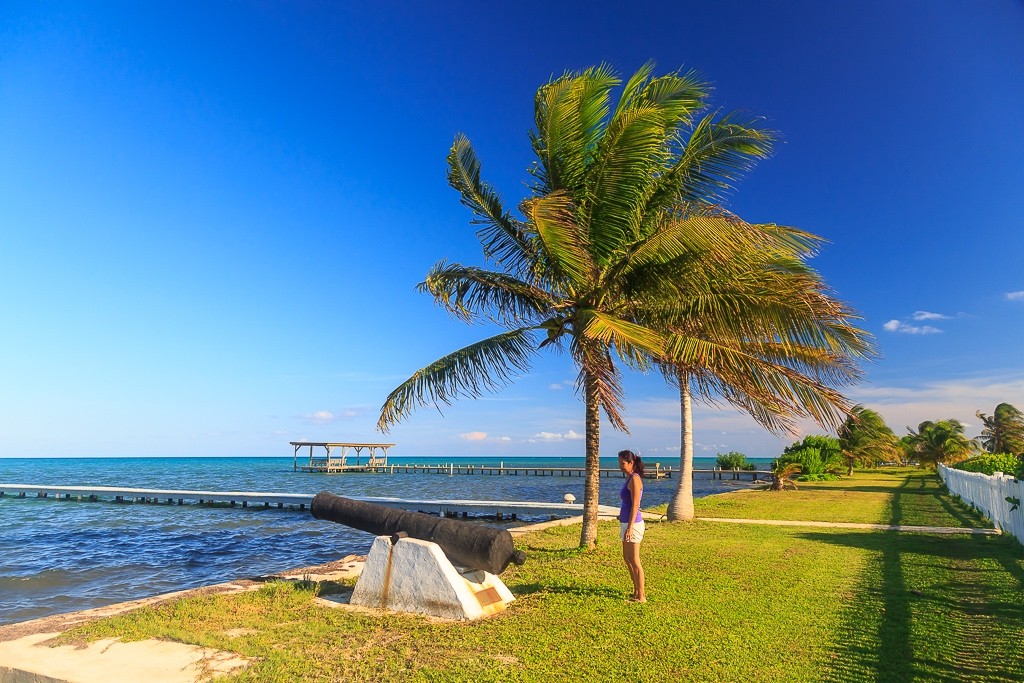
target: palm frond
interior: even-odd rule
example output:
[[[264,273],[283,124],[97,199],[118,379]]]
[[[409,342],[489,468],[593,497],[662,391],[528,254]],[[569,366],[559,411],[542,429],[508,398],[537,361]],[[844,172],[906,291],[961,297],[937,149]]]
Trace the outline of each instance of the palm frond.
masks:
[[[503,333],[477,342],[445,356],[418,371],[389,394],[381,408],[377,429],[385,433],[394,424],[408,416],[415,408],[440,403],[449,404],[457,396],[476,398],[485,392],[495,392],[506,386],[518,375],[528,370],[530,358],[537,352],[530,327]]]
[[[527,272],[533,257],[533,247],[528,233],[503,207],[499,195],[490,185],[482,181],[480,175],[480,163],[468,139],[461,134],[456,137],[448,156],[448,180],[450,185],[459,192],[461,203],[472,211],[475,217],[471,223],[484,226],[477,232],[486,257],[506,266],[514,272]]]
[[[727,195],[737,181],[754,166],[757,160],[767,158],[778,135],[775,131],[761,127],[762,119],[742,116],[736,112],[717,119],[715,114],[707,115],[694,127],[676,164],[666,178],[666,184],[679,188],[682,201],[715,203]]]
[[[655,280],[669,284],[674,273],[687,274],[695,270],[706,270],[710,260],[729,261],[730,268],[736,268],[745,254],[757,254],[769,241],[769,236],[744,223],[723,217],[694,215],[680,218],[667,216],[658,222],[654,230],[637,242],[620,261],[620,266],[614,273],[614,277],[631,277],[634,273],[656,266],[666,266],[655,273]]]
[[[815,256],[821,245],[828,242],[825,238],[791,226],[784,226],[770,223],[768,224],[757,224],[757,228],[771,235],[776,244],[782,248],[780,255],[784,253],[801,260]]]
[[[593,281],[595,269],[591,256],[586,234],[577,223],[573,205],[570,197],[565,191],[558,191],[544,197],[524,203],[523,208],[537,232],[544,253],[549,279],[567,280],[573,290]]]
[[[617,118],[622,111],[632,106],[638,93],[643,89],[653,73],[655,65],[654,61],[652,60],[647,62],[643,65],[629,78],[624,87],[612,116],[613,120]]]
[[[539,89],[535,102],[535,131],[530,135],[541,166],[534,175],[543,181],[539,194],[546,194],[561,189],[568,189],[576,193],[581,190],[587,170],[595,152],[609,113],[609,93],[620,81],[609,66],[603,64],[577,73],[568,73]]]
[[[661,356],[665,353],[665,338],[661,333],[649,328],[614,316],[603,311],[592,309],[584,309],[577,313],[582,336],[597,341],[608,347],[614,346],[623,357],[636,358],[640,355]]]
[[[631,101],[634,106],[642,106],[649,103],[658,105],[665,113],[670,128],[675,129],[690,123],[697,112],[704,108],[711,89],[709,84],[693,69],[684,73],[678,71],[650,79]]]
[[[850,405],[849,401],[836,390],[785,366],[760,358],[737,345],[681,334],[672,336],[664,362],[689,368],[702,368],[707,374],[752,398],[768,397],[784,406],[791,415],[809,417],[824,426],[836,428],[845,417]]]
[[[588,176],[587,193],[581,218],[590,225],[590,238],[597,261],[636,239],[644,218],[643,209],[660,176],[669,164],[668,127],[665,112],[656,105],[649,104],[643,107],[634,106],[622,113],[609,125],[599,147],[597,156]]]
[[[436,302],[457,318],[471,323],[481,316],[505,327],[518,327],[534,324],[543,316],[550,314],[553,302],[548,292],[508,274],[454,264],[441,261],[428,272],[426,280],[418,285],[419,291],[432,294]]]

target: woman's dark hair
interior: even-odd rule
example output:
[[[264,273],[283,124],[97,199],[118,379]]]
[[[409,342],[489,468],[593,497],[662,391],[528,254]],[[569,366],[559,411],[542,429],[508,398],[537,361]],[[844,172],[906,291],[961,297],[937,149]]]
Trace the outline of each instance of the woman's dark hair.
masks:
[[[618,453],[618,457],[625,462],[633,463],[633,472],[642,476],[644,473],[644,465],[640,456],[630,450],[623,450]]]

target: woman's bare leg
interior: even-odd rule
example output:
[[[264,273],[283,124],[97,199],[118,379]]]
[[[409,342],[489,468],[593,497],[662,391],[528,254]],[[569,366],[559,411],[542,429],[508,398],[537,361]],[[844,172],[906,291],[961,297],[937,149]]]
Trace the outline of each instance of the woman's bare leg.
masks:
[[[639,602],[646,602],[645,583],[645,577],[639,554],[640,544],[635,543],[623,542],[623,553],[627,566],[629,567],[631,579],[634,585],[634,593],[633,598]]]

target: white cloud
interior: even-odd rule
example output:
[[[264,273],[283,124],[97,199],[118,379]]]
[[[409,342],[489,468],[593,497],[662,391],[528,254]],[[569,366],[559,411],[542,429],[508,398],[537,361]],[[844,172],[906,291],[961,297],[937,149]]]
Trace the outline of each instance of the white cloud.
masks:
[[[526,441],[531,443],[542,442],[558,442],[568,440],[580,440],[584,438],[583,434],[578,433],[573,430],[564,433],[560,433],[541,431]]]
[[[549,389],[552,390],[559,390],[563,389],[563,385],[559,383],[554,383],[549,385]]]
[[[1002,377],[986,377],[970,379],[933,381],[915,387],[901,386],[861,386],[849,391],[850,398],[879,412],[898,435],[902,434],[907,426],[914,427],[926,420],[954,418],[966,425],[969,437],[980,427],[975,416],[975,411],[990,413],[998,403],[1009,402],[1019,406],[1020,397],[1024,395],[1024,379],[1006,379]]]
[[[915,321],[932,320],[944,320],[951,319],[951,316],[939,313],[924,311],[916,311],[912,317]]]
[[[942,333],[942,330],[928,325],[921,326],[911,325],[894,319],[887,322],[883,325],[883,329],[890,332],[895,332],[903,334],[918,334],[920,335]]]
[[[510,442],[512,441],[511,437],[507,436],[503,436],[498,439],[498,440],[502,442]]]
[[[459,434],[459,438],[469,441],[481,441],[486,440],[488,435],[487,432],[477,431],[470,432]]]
[[[328,410],[320,410],[310,414],[298,416],[299,418],[311,424],[320,425],[325,425],[353,419],[367,414],[368,410],[365,406],[356,406],[341,409],[336,412]]]
[[[1013,292],[1009,292],[1005,295],[1008,300],[1015,301],[1024,301],[1024,291],[1015,291]]]

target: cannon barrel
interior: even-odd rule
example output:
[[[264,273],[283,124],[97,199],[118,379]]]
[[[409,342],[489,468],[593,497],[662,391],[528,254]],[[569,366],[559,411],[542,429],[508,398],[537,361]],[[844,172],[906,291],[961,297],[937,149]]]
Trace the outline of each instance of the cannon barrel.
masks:
[[[392,535],[402,532],[413,538],[436,543],[455,566],[483,570],[496,575],[504,571],[511,562],[521,566],[525,560],[525,553],[514,548],[511,534],[506,530],[396,509],[372,503],[353,500],[324,491],[314,497],[310,508],[312,517],[341,524],[376,535]]]

